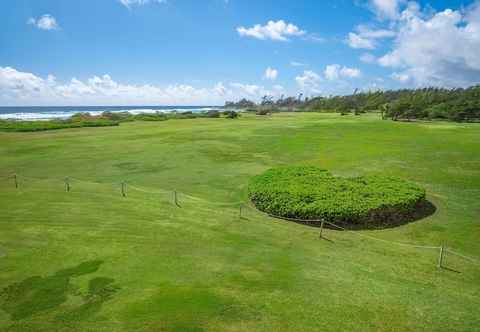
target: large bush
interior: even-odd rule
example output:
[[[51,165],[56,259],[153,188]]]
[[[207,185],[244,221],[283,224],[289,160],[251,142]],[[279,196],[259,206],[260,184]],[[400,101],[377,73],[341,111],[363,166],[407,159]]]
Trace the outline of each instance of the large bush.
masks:
[[[235,119],[239,117],[239,113],[231,110],[227,110],[229,111],[224,111],[223,113],[225,117],[226,118],[231,119]]]
[[[425,201],[425,190],[412,183],[397,178],[382,176],[367,176],[352,178],[335,177],[327,171],[316,167],[306,166],[287,167],[273,168],[260,175],[256,176],[252,179],[248,189],[250,198],[256,207],[260,210],[279,217],[313,220],[323,219],[346,226],[374,227],[397,224],[412,218]]]
[[[272,113],[272,109],[268,108],[261,108],[256,111],[256,115],[264,116],[269,115],[273,114]]]

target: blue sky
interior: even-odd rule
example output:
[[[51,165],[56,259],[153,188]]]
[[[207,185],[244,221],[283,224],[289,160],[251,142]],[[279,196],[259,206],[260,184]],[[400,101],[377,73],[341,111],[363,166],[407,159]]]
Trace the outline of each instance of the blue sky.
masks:
[[[81,0],[2,0],[0,6],[0,105],[67,105],[168,104],[198,105],[217,104],[244,97],[257,100],[263,95],[295,95],[301,92],[312,96],[350,93],[356,88],[368,90],[423,86],[466,86],[480,83],[480,2],[474,1],[445,0],[441,1],[373,0],[338,1],[298,0]]]

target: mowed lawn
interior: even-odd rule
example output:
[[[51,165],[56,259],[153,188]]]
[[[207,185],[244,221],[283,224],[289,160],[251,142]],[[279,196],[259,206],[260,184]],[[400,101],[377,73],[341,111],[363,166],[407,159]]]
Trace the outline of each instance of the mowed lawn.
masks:
[[[0,180],[0,331],[480,331],[480,263],[447,253],[443,269],[437,269],[439,250],[398,245],[390,241],[429,246],[444,245],[456,252],[478,259],[480,255],[480,124],[400,123],[379,120],[377,115],[351,116],[285,113],[268,117],[244,116],[239,119],[199,119],[125,123],[118,127],[72,129],[34,133],[0,133],[0,178],[18,173],[18,190],[11,178]],[[249,178],[275,165],[316,165],[328,169],[337,175],[389,174],[413,181],[428,189],[428,199],[438,208],[434,215],[414,223],[387,230],[354,232],[324,231],[327,240],[318,239],[318,229],[270,218],[245,207],[240,219],[238,202],[245,201]],[[125,198],[121,196],[120,184],[127,182]],[[70,192],[66,192],[63,179],[69,176]],[[178,207],[173,202],[173,190],[178,192]],[[376,241],[358,234],[386,240]]]

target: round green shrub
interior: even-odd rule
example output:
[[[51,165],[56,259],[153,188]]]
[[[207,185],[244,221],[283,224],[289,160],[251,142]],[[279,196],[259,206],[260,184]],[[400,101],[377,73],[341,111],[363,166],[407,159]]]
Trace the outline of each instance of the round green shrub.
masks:
[[[415,217],[425,200],[426,194],[425,190],[414,184],[397,178],[384,176],[366,176],[351,178],[336,177],[326,170],[311,166],[294,166],[273,168],[260,175],[254,177],[249,184],[248,193],[251,200],[258,209],[274,216],[307,220],[317,220],[322,219],[345,226],[373,227],[393,225],[408,221]]]

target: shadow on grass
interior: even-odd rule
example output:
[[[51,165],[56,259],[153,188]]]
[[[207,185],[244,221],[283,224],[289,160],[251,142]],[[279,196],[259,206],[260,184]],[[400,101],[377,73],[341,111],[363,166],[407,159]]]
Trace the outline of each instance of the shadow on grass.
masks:
[[[39,276],[34,276],[13,284],[3,289],[0,293],[0,308],[10,314],[12,320],[20,320],[34,315],[38,313],[56,309],[66,302],[69,295],[80,295],[83,299],[83,304],[63,316],[73,315],[83,317],[87,314],[91,314],[99,310],[104,302],[109,299],[118,288],[113,285],[114,279],[96,277],[90,281],[88,291],[85,295],[76,293],[76,288],[71,283],[71,279],[93,273],[97,272],[104,261],[95,260],[82,263],[72,268],[63,269],[50,276],[43,277]]]
[[[377,220],[373,222],[369,221],[362,223],[336,223],[340,226],[350,230],[363,230],[368,229],[377,230],[393,228],[397,227],[422,220],[435,214],[437,210],[436,206],[431,202],[425,199],[417,204],[413,212],[409,213],[400,213],[390,212],[384,215],[380,215]]]
[[[442,265],[441,269],[451,272],[459,274],[462,272],[460,271],[458,271],[458,270],[443,266]]]
[[[325,223],[324,227],[332,230],[342,231],[339,227],[349,230],[377,230],[393,228],[410,223],[422,220],[435,214],[437,209],[434,204],[427,200],[421,200],[416,206],[413,212],[407,214],[403,213],[397,213],[390,211],[383,213],[373,214],[370,216],[370,220],[352,222],[348,221],[335,221],[334,223],[337,227],[327,223]],[[289,221],[312,227],[321,227],[321,221],[310,221],[295,219],[285,217],[278,217],[270,214],[269,216],[276,219]]]
[[[334,243],[336,242],[326,237],[324,236],[326,235],[321,235],[323,236],[319,237],[320,240],[324,240],[330,243]]]

